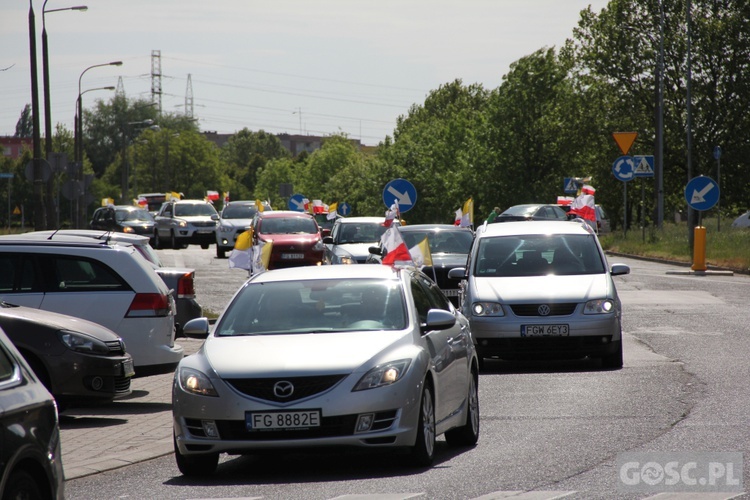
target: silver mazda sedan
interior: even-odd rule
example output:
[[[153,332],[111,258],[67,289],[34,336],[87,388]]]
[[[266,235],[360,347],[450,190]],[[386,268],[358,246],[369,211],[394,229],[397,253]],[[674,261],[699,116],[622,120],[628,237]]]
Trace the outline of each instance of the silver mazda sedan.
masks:
[[[251,454],[270,449],[293,449],[335,446],[377,449],[404,448],[413,464],[424,467],[433,461],[436,436],[443,434],[450,445],[474,446],[479,436],[478,363],[467,320],[428,277],[414,269],[374,266],[314,266],[274,270],[255,275],[241,287],[211,330],[207,318],[192,319],[183,329],[186,336],[207,338],[199,352],[183,359],[176,370],[173,388],[174,441],[177,465],[184,475],[209,475],[216,470],[220,453]]]

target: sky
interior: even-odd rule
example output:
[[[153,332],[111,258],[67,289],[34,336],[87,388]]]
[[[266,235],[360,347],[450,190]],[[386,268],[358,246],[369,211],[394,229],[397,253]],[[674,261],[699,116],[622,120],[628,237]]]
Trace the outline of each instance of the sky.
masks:
[[[590,6],[596,13],[606,6],[607,0],[214,0],[29,0],[0,0],[0,136],[13,135],[24,105],[31,103],[29,11],[32,4],[35,16],[40,114],[44,110],[41,34],[45,22],[49,51],[51,117],[53,125],[62,124],[72,131],[80,80],[83,108],[92,108],[98,99],[109,100],[115,92],[100,88],[114,86],[129,98],[152,99],[153,73],[161,74],[161,112],[193,115],[201,130],[230,134],[246,128],[255,131],[323,136],[342,133],[367,145],[376,145],[395,130],[397,117],[407,115],[411,105],[421,105],[430,92],[459,78],[465,86],[478,83],[488,89],[498,88],[513,62],[544,47],[561,47],[577,24],[580,11]],[[87,5],[88,11],[52,10]],[[121,66],[107,66],[107,62],[123,61]],[[187,104],[192,92],[192,110]]]

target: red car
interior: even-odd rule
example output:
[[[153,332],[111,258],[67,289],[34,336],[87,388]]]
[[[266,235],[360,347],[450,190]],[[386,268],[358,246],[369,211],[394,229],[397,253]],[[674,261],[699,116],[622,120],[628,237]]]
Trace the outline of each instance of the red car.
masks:
[[[273,242],[272,250],[268,269],[274,269],[314,265],[322,265],[325,247],[322,241],[320,229],[313,215],[304,212],[288,211],[270,211],[268,212],[257,212],[253,221],[253,234],[254,244],[261,242]]]

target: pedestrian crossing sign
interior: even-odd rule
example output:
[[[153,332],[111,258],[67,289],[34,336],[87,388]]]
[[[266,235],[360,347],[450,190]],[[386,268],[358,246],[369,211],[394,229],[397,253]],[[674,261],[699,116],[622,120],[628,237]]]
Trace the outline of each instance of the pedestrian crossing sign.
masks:
[[[571,177],[572,178],[564,178],[564,190],[562,190],[566,193],[577,193],[578,189],[578,185],[576,181],[576,179]]]
[[[633,161],[635,165],[634,173],[635,177],[650,177],[654,176],[654,155],[646,156],[641,156],[633,155]]]

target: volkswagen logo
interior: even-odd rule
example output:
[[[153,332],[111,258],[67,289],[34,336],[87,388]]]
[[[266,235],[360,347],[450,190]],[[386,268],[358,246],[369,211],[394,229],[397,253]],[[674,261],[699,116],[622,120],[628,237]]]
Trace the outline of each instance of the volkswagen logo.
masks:
[[[291,397],[294,391],[294,387],[292,383],[288,381],[279,381],[274,384],[273,388],[273,392],[276,397],[281,398],[286,398]]]
[[[538,307],[538,314],[541,316],[545,316],[549,315],[551,311],[549,306],[547,304],[543,304]]]

